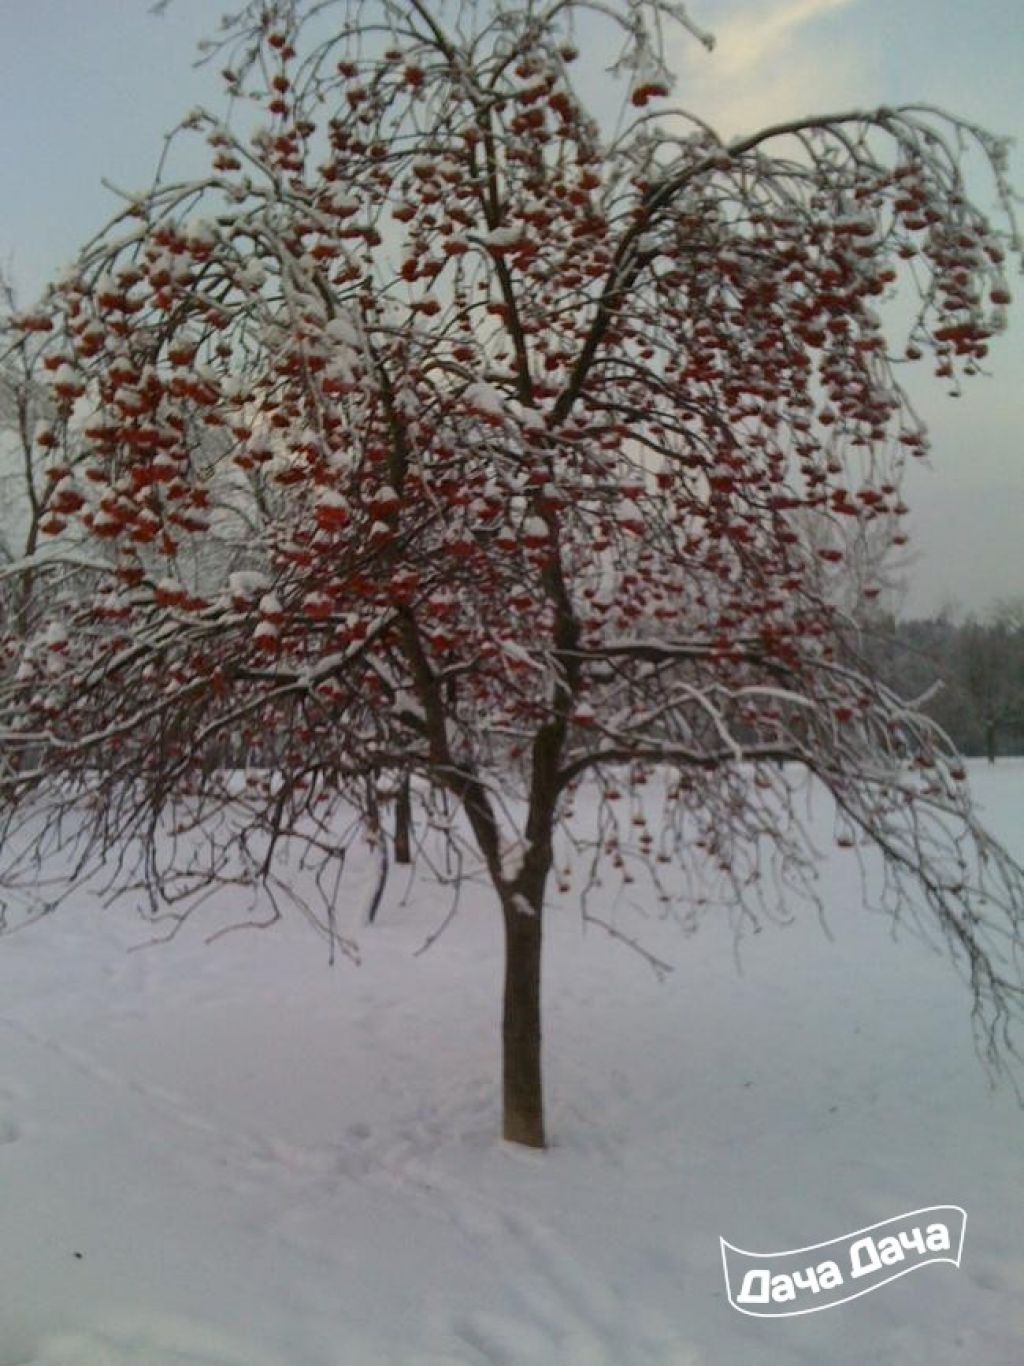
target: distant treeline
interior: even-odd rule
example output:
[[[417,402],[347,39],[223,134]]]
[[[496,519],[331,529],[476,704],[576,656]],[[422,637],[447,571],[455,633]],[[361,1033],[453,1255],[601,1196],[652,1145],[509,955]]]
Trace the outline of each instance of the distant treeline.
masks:
[[[982,616],[957,619],[949,611],[930,618],[899,620],[890,615],[875,616],[864,627],[859,648],[885,683],[906,698],[915,698],[933,689],[921,709],[940,724],[963,754],[990,758],[1024,754],[1024,599],[1001,603]]]

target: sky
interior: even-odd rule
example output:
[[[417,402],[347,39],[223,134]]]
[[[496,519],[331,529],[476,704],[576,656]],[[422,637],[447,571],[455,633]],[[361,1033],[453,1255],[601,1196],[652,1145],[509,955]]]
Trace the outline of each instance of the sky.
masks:
[[[118,207],[103,179],[130,191],[143,188],[151,176],[166,132],[194,105],[221,106],[217,66],[195,66],[197,41],[215,32],[222,8],[218,0],[172,0],[162,15],[153,15],[151,0],[0,0],[0,183],[4,188],[0,230],[0,262],[12,275],[27,303]],[[1024,3],[1020,0],[688,0],[691,17],[718,40],[711,55],[684,34],[672,42],[672,66],[679,74],[676,98],[726,135],[750,131],[782,117],[917,101],[938,104],[1005,135],[1024,136]],[[949,607],[980,613],[999,598],[1024,596],[1024,282],[1016,281],[1021,306],[1011,313],[1011,333],[992,346],[992,379],[979,379],[955,402],[933,386],[915,387],[914,398],[929,422],[934,441],[930,469],[913,468],[908,486],[914,559],[902,614],[921,615]],[[1014,182],[1024,188],[1024,147],[1016,148]]]

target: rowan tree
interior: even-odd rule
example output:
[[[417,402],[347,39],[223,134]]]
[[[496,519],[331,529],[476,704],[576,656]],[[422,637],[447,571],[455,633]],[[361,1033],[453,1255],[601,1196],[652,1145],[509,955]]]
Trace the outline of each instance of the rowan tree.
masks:
[[[902,365],[928,365],[948,389],[977,372],[1005,318],[1009,199],[1001,141],[930,107],[852,111],[791,121],[728,141],[673,104],[662,39],[689,20],[668,0],[322,3],[264,0],[231,19],[214,49],[232,100],[225,117],[193,110],[176,136],[205,146],[206,169],[177,179],[166,169],[114,219],[21,327],[53,336],[50,537],[81,534],[98,549],[93,584],[23,645],[1,697],[9,898],[72,850],[72,882],[101,867],[112,890],[144,885],[155,913],[181,917],[224,880],[255,886],[274,915],[291,881],[278,859],[298,844],[323,898],[303,908],[343,948],[333,873],[343,866],[351,822],[378,830],[381,788],[412,772],[420,853],[443,840],[453,878],[483,873],[496,894],[506,933],[503,1033],[504,1136],[543,1146],[539,963],[549,882],[584,892],[603,865],[627,882],[643,866],[666,898],[670,865],[702,871],[705,901],[769,917],[811,883],[815,858],[795,807],[803,773],[832,793],[840,845],[864,838],[882,852],[884,903],[925,917],[969,978],[981,1045],[995,1059],[1020,992],[1021,871],[975,821],[958,758],[940,730],[862,668],[840,591],[856,545],[902,542],[901,472],[928,441],[898,382]],[[615,38],[624,115],[614,130],[585,109],[573,79],[580,48]],[[568,825],[572,867],[555,852],[580,784],[598,795],[596,829]],[[897,337],[891,297],[911,300],[910,336]],[[61,452],[84,444],[89,457],[73,472]],[[215,533],[235,557],[203,555]]]

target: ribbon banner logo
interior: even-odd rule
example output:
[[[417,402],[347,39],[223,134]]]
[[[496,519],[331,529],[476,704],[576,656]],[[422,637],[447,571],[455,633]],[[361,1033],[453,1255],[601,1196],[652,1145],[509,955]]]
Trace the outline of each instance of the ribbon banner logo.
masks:
[[[766,1318],[794,1316],[831,1308],[864,1295],[929,1263],[947,1262],[960,1267],[967,1215],[960,1206],[945,1205],[916,1210],[829,1241],[800,1248],[770,1252],[751,1252],[720,1239],[726,1287],[730,1304],[741,1313]]]

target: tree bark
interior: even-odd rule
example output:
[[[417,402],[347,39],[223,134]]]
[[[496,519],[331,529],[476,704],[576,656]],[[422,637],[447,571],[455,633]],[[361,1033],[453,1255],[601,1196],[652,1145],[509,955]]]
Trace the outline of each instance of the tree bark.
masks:
[[[503,1051],[503,1136],[505,1140],[540,1149],[546,1146],[544,1125],[541,1059],[541,1018],[540,1005],[543,883],[538,889],[503,898],[506,950],[502,1041]]]
[[[411,862],[411,798],[409,773],[405,772],[401,776],[395,800],[395,818],[394,855],[396,864],[407,865]]]

